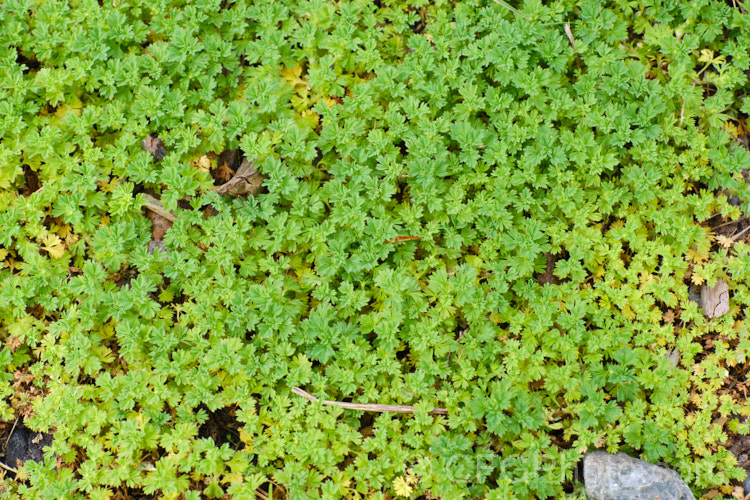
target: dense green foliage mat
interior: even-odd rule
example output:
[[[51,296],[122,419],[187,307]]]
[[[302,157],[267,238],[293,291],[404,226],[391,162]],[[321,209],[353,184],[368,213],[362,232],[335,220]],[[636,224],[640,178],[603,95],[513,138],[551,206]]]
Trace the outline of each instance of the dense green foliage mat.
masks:
[[[4,0],[0,5],[0,361],[0,420],[55,434],[42,463],[27,462],[18,479],[3,483],[3,498],[249,498],[280,493],[289,498],[516,498],[583,497],[573,471],[585,451],[601,447],[672,465],[696,492],[740,481],[745,476],[723,444],[730,433],[747,434],[746,407],[726,390],[731,374],[744,377],[750,342],[745,316],[749,304],[750,250],[743,237],[718,236],[709,225],[737,219],[750,196],[742,176],[750,157],[736,139],[747,133],[750,18],[739,2],[647,0],[605,2],[359,1]],[[235,150],[254,160],[264,184],[256,193],[230,197],[215,190],[231,173],[219,153]],[[729,313],[709,319],[688,296],[689,285],[715,285],[720,280],[729,284]],[[414,406],[413,414],[364,412],[323,405],[291,392],[296,387],[324,400]],[[148,252],[153,198],[177,218],[164,237],[164,251]],[[159,162],[140,143],[161,140],[167,155]],[[675,367],[666,354],[680,354]]]

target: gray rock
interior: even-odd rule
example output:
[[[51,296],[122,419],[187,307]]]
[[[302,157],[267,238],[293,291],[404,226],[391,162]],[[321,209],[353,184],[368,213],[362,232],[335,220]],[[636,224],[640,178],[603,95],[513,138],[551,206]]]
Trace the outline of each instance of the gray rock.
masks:
[[[729,310],[729,294],[728,285],[721,280],[717,280],[716,284],[712,288],[704,284],[701,288],[701,302],[705,315],[709,318],[716,318],[726,314]]]
[[[679,352],[676,347],[671,349],[665,353],[666,359],[670,361],[671,364],[670,369],[677,367],[679,363],[681,356]]]
[[[695,303],[700,307],[698,308],[702,307],[701,302],[701,298],[700,289],[692,285],[691,285],[688,290],[689,294],[689,300]]]
[[[141,143],[143,149],[149,152],[154,158],[157,162],[162,160],[166,156],[167,152],[163,142],[159,139],[151,135],[147,135],[147,136]]]
[[[158,248],[160,253],[163,254],[167,253],[167,251],[162,240],[151,240],[148,244],[147,250],[149,254],[153,255],[156,249]]]
[[[623,453],[612,454],[602,451],[594,451],[586,454],[584,458],[584,481],[586,494],[590,500],[695,500],[694,496],[689,488],[675,471],[658,466],[629,456]]]
[[[168,261],[169,257],[168,251],[164,245],[163,240],[151,240],[148,245],[147,250],[149,254],[154,255],[158,248],[159,257],[158,255],[159,261]]]
[[[747,497],[750,493],[750,474],[748,474],[744,481],[743,485],[744,491],[744,495]]]

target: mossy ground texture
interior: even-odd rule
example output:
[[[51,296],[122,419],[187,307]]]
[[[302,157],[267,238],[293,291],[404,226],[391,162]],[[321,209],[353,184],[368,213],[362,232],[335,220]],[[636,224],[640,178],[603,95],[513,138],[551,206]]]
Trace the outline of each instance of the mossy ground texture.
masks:
[[[695,492],[730,495],[745,476],[727,444],[748,433],[745,373],[750,365],[748,212],[750,16],[737,0],[530,1],[116,0],[7,0],[0,3],[0,418],[4,437],[14,423],[55,436],[41,462],[32,461],[0,483],[1,498],[329,499],[584,498],[575,470],[586,450],[620,451],[675,468]],[[727,285],[727,311],[714,318],[689,298],[689,287]],[[326,401],[412,406],[407,413],[364,411],[322,403]]]

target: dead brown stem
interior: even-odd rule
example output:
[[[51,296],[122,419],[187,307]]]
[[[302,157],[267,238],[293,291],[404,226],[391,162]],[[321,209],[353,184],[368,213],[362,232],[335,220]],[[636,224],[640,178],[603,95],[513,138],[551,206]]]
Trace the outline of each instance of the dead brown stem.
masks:
[[[167,211],[159,200],[152,196],[144,193],[142,195],[146,202],[145,207],[163,217],[173,222],[175,221],[176,217],[172,212]]]
[[[415,413],[417,409],[413,406],[407,405],[364,404],[352,403],[325,400],[321,402],[328,406],[338,406],[345,409],[386,413],[385,412],[409,414]],[[296,386],[291,389],[293,393],[313,402],[320,400]],[[447,410],[443,408],[436,408],[428,412],[434,414],[448,414]]]

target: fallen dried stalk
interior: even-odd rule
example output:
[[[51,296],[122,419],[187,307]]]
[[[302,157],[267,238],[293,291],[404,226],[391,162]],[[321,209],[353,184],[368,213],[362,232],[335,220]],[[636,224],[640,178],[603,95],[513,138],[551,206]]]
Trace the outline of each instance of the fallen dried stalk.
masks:
[[[4,447],[6,450],[10,438],[12,435],[16,427],[20,417],[17,417],[6,440]]]
[[[147,200],[146,201],[145,207],[163,217],[173,222],[175,221],[176,217],[172,212],[167,211],[159,200],[152,196],[142,192],[143,199]]]
[[[750,226],[747,227],[738,233],[732,236],[731,239],[734,241],[736,241],[747,232],[750,230]]]
[[[747,216],[743,216],[735,220],[731,220],[712,227],[711,229],[716,229],[727,226],[728,225],[734,224],[738,224],[748,218]]]
[[[564,30],[570,42],[572,48],[575,52],[575,42],[570,25],[569,23],[565,23],[564,28]]]
[[[270,495],[269,495],[260,488],[255,489],[255,495],[263,500],[271,500],[274,495],[273,488],[275,486],[281,490],[285,500],[289,500],[289,495],[285,488],[271,480],[267,481],[272,485],[269,489]]]
[[[502,0],[494,0],[495,2],[514,13],[515,14],[529,21],[531,21],[531,19],[510,5],[506,2]]]
[[[338,406],[345,409],[376,412],[386,412],[412,414],[416,412],[415,406],[405,405],[366,404],[351,403],[325,400],[321,402],[328,406]],[[293,393],[313,402],[320,400],[296,386],[291,389]],[[427,413],[438,414],[448,414],[447,410],[443,408],[435,408]]]
[[[397,236],[397,237],[387,240],[383,241],[383,244],[387,244],[400,242],[407,241],[418,240],[422,240],[423,238],[419,236]]]
[[[684,118],[684,114],[685,102],[684,99],[682,102],[680,116],[680,121],[679,125],[682,126]]]
[[[2,462],[0,462],[0,468],[4,469],[10,472],[17,473],[17,469],[14,468],[7,465]]]

